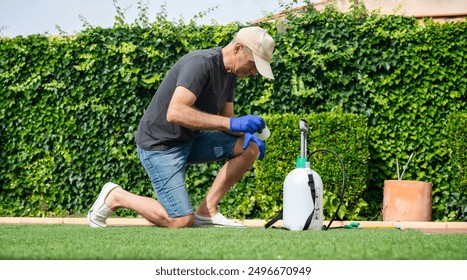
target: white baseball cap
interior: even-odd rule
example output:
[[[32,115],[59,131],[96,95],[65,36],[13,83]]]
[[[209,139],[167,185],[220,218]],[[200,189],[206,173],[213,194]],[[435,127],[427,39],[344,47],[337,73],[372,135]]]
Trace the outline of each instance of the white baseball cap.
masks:
[[[252,50],[256,67],[259,73],[263,76],[270,79],[275,79],[269,62],[271,60],[274,49],[274,42],[273,38],[269,35],[267,31],[259,27],[247,27],[239,30],[237,36],[241,41],[244,44],[250,49]]]

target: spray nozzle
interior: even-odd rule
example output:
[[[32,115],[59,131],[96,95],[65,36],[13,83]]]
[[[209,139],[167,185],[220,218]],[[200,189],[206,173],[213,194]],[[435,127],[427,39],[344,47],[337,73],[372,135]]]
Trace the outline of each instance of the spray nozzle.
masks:
[[[306,162],[307,154],[306,155],[307,149],[307,140],[308,124],[306,120],[304,119],[300,119],[299,123],[299,127],[301,136],[301,151],[300,155],[301,161],[302,161]],[[305,167],[305,163],[303,163],[303,167]],[[298,161],[297,163],[297,168],[298,166]]]
[[[305,134],[308,130],[308,124],[306,120],[304,119],[300,119],[299,124],[299,128],[301,132],[305,132]]]

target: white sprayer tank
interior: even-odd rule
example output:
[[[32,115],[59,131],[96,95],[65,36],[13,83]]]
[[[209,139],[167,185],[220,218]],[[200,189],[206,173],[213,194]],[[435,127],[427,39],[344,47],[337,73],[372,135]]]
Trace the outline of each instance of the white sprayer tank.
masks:
[[[323,225],[323,184],[319,174],[309,168],[309,163],[307,163],[307,167],[297,168],[291,171],[286,177],[283,188],[284,188],[283,199],[283,227],[293,231],[299,231],[303,230],[307,219],[314,209],[313,217],[308,229],[311,230],[321,230]],[[313,201],[308,182],[309,180],[309,174],[313,175],[315,190],[315,204]]]

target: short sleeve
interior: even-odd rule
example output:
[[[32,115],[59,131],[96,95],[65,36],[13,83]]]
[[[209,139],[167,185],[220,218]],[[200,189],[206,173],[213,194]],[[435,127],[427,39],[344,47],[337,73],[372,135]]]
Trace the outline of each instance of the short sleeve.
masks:
[[[201,57],[195,56],[187,60],[187,61],[181,66],[177,81],[176,86],[182,86],[188,89],[192,92],[198,97],[202,92],[206,85],[209,81],[209,74],[207,69],[205,60]]]

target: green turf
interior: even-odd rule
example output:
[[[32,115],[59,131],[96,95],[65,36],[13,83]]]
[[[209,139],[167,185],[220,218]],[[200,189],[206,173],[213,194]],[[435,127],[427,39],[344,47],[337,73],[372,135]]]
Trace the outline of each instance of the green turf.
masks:
[[[217,228],[167,229],[143,226],[127,227],[110,227],[103,229],[96,229],[81,225],[0,225],[0,259],[19,259],[76,260],[87,259],[126,260],[206,260],[210,259],[221,260],[338,260],[342,259],[369,260],[387,260],[402,259],[425,260],[467,260],[467,234],[425,234],[414,230],[404,231],[396,229],[336,229],[325,231],[290,232],[285,230],[254,228],[241,229]]]

